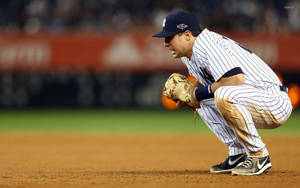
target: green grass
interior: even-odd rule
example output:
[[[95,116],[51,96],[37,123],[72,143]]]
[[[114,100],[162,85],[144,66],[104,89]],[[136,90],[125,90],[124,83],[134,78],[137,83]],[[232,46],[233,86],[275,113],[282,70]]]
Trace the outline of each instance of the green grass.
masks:
[[[207,131],[207,127],[202,125],[202,122],[199,117],[196,122],[198,126],[194,127],[194,116],[192,111],[183,110],[177,111],[155,110],[131,110],[125,110],[16,110],[0,111],[0,131],[38,131],[63,132],[67,131],[76,132],[135,132],[192,132],[196,131],[200,132]]]
[[[50,109],[44,109],[42,110],[0,110],[0,131],[3,132],[80,132],[153,132],[157,133],[161,132],[166,133],[206,133],[211,132],[198,116],[196,122],[196,127],[194,127],[194,116],[192,110],[177,110],[173,111],[161,110],[135,110],[131,109],[123,110],[102,110],[98,109],[92,110],[64,109],[48,110]],[[294,112],[286,124],[276,129],[259,131],[265,133],[293,133],[300,134],[300,110]]]

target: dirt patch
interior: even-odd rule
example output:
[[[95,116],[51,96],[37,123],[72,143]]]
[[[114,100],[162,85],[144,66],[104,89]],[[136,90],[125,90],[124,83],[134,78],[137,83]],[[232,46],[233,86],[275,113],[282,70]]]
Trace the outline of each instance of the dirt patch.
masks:
[[[264,187],[300,187],[300,136],[263,136],[264,140],[268,147],[273,167],[268,174],[252,177],[246,177],[227,175],[216,175],[208,173],[210,166],[220,162],[227,156],[227,148],[212,135],[190,134],[185,135],[147,134],[140,135],[128,134],[87,134],[83,135],[41,134],[16,134],[0,133],[0,187],[41,187],[45,188],[50,187],[139,187],[176,187]]]

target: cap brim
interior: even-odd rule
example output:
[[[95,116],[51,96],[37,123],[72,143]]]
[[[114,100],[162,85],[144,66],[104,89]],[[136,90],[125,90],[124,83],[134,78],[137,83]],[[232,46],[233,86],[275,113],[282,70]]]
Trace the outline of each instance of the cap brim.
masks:
[[[172,36],[178,33],[174,32],[166,32],[162,31],[158,33],[157,33],[151,36],[154,37],[163,38]]]

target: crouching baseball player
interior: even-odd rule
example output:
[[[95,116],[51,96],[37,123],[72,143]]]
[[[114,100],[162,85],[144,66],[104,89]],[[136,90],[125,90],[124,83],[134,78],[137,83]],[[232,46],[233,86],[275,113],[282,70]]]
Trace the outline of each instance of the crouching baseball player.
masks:
[[[192,84],[185,76],[177,73],[172,74],[165,83],[163,94],[171,99],[185,104],[196,110],[206,124],[229,149],[229,155],[224,161],[219,164],[212,166],[210,170],[211,173],[231,173],[235,175],[258,175],[267,172],[272,166],[270,160],[268,151],[260,136],[258,135],[257,128],[266,129],[270,129],[275,128],[283,124],[289,117],[292,111],[291,103],[287,93],[287,88],[283,86],[276,75],[267,64],[252,52],[238,43],[226,37],[206,29],[201,29],[200,25],[196,16],[188,12],[180,10],[171,13],[164,19],[162,31],[152,36],[163,38],[165,47],[169,49],[174,58],[181,58],[182,62],[186,65],[190,74],[196,78],[197,82]]]

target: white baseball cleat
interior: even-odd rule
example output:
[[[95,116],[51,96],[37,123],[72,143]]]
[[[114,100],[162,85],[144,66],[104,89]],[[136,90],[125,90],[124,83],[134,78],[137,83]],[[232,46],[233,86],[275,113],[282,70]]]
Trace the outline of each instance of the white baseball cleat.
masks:
[[[248,156],[246,160],[241,164],[234,168],[231,172],[234,175],[259,175],[263,173],[267,173],[270,169],[272,167],[269,156],[257,158]]]

